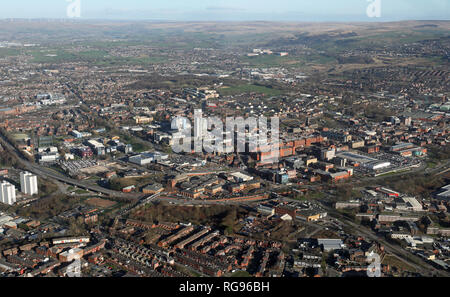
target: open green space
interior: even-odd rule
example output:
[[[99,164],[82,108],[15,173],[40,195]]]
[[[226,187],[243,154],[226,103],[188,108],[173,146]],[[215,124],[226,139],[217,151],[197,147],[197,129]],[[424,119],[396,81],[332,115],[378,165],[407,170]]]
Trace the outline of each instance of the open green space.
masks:
[[[284,91],[277,89],[251,84],[242,84],[244,85],[239,85],[227,87],[224,87],[218,90],[219,94],[223,96],[235,95],[247,93],[255,93],[262,94],[265,96],[277,96],[281,95],[285,92]]]

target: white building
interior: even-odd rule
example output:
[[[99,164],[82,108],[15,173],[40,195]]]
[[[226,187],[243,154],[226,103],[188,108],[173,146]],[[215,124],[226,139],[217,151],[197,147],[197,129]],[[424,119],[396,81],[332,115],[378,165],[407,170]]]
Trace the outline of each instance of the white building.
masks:
[[[405,197],[403,198],[402,198],[405,203],[408,210],[417,211],[423,211],[423,207],[421,203],[417,201],[418,200],[412,197]]]
[[[33,195],[38,194],[38,187],[37,176],[32,174],[28,172],[21,172],[20,175],[21,192],[22,192],[28,195]]]
[[[140,154],[135,156],[129,157],[129,162],[136,164],[141,166],[150,164],[151,163],[154,161],[154,156],[147,154]]]
[[[59,156],[59,154],[55,153],[51,154],[39,154],[39,162],[43,163],[50,162],[56,162],[58,160]]]
[[[16,190],[14,186],[8,182],[5,181],[0,184],[0,202],[5,204],[12,205],[16,202]]]
[[[371,162],[367,164],[366,164],[365,168],[366,167],[372,170],[378,170],[387,168],[391,166],[391,163],[389,162]]]
[[[202,117],[202,110],[200,109],[195,109],[194,112],[194,137],[197,138],[201,138],[206,134],[207,128],[207,119]]]
[[[238,182],[245,182],[252,181],[253,179],[253,177],[242,173],[240,172],[236,172],[231,174],[236,180]]]

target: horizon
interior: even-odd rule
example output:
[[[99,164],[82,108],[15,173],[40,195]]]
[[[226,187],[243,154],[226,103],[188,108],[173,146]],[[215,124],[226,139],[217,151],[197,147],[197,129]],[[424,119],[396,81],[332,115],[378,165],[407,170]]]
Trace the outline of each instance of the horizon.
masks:
[[[422,22],[450,22],[450,19],[414,19],[392,20],[383,20],[349,21],[281,21],[283,20],[274,21],[253,19],[245,20],[191,20],[149,19],[121,19],[83,18],[76,19],[64,18],[0,18],[0,22],[23,21],[27,22],[34,21],[52,21],[76,23],[105,22],[130,23],[134,22],[139,23],[151,22],[152,23],[289,23],[293,24],[300,23],[308,24],[314,23],[331,24],[335,23],[340,24],[358,24],[356,23],[365,24],[388,23]]]
[[[313,3],[306,0],[280,0],[276,1],[264,0],[248,0],[244,1],[232,0],[191,0],[187,1],[173,0],[169,2],[129,0],[125,2],[118,0],[42,0],[38,2],[29,0],[21,0],[4,4],[0,13],[0,19],[67,19],[90,20],[129,21],[200,22],[249,22],[261,21],[276,22],[384,22],[419,20],[434,21],[448,21],[450,14],[450,0],[433,0],[424,2],[420,0],[398,0],[394,2],[385,0],[349,0],[336,2],[331,0],[318,0]]]

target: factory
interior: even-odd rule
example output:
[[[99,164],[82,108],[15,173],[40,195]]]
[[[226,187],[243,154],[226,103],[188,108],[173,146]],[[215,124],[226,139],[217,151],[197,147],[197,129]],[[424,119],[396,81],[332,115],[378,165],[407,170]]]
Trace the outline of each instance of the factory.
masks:
[[[130,157],[128,162],[132,163],[143,166],[143,165],[147,165],[153,162],[158,162],[169,159],[168,158],[168,154],[158,152],[155,152],[151,153],[144,153]]]

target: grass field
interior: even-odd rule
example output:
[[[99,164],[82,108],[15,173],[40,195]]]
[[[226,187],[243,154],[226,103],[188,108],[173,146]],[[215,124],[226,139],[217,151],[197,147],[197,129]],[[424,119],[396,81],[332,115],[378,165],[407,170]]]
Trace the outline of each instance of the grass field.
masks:
[[[76,52],[71,52],[64,49],[54,49],[52,50],[34,50],[27,53],[32,56],[31,62],[36,63],[55,63],[78,62],[88,62],[92,65],[101,66],[128,65],[147,65],[167,62],[167,57],[155,56],[127,57],[116,57],[110,56],[108,52],[104,50],[91,50]],[[1,50],[0,52],[0,58],[1,56]]]
[[[398,269],[407,271],[414,272],[417,270],[411,266],[400,260],[394,256],[390,255],[386,255],[384,259],[383,260],[382,264],[387,265],[398,268]]]
[[[113,201],[108,200],[99,198],[91,198],[87,200],[86,199],[86,203],[93,206],[98,207],[105,208],[109,208],[116,205],[117,203]]]
[[[294,64],[298,64],[298,61],[288,56],[287,57],[283,57],[272,55],[259,55],[261,56],[252,57],[248,57],[246,56],[241,58],[242,63],[247,63],[253,66],[260,67],[272,67],[286,65],[294,63]]]
[[[31,61],[31,62],[38,63],[60,63],[74,61],[78,61],[77,56],[66,51],[57,49],[59,50],[35,50],[30,52],[29,54],[33,57]]]
[[[0,58],[2,58],[12,56],[16,56],[20,54],[22,52],[20,51],[15,49],[7,48],[0,48]]]
[[[219,90],[220,95],[225,96],[242,94],[247,93],[255,93],[262,94],[265,96],[278,96],[283,94],[284,92],[282,90],[274,89],[267,87],[250,84],[245,84],[241,85],[233,86],[229,87],[225,87],[220,89]]]

